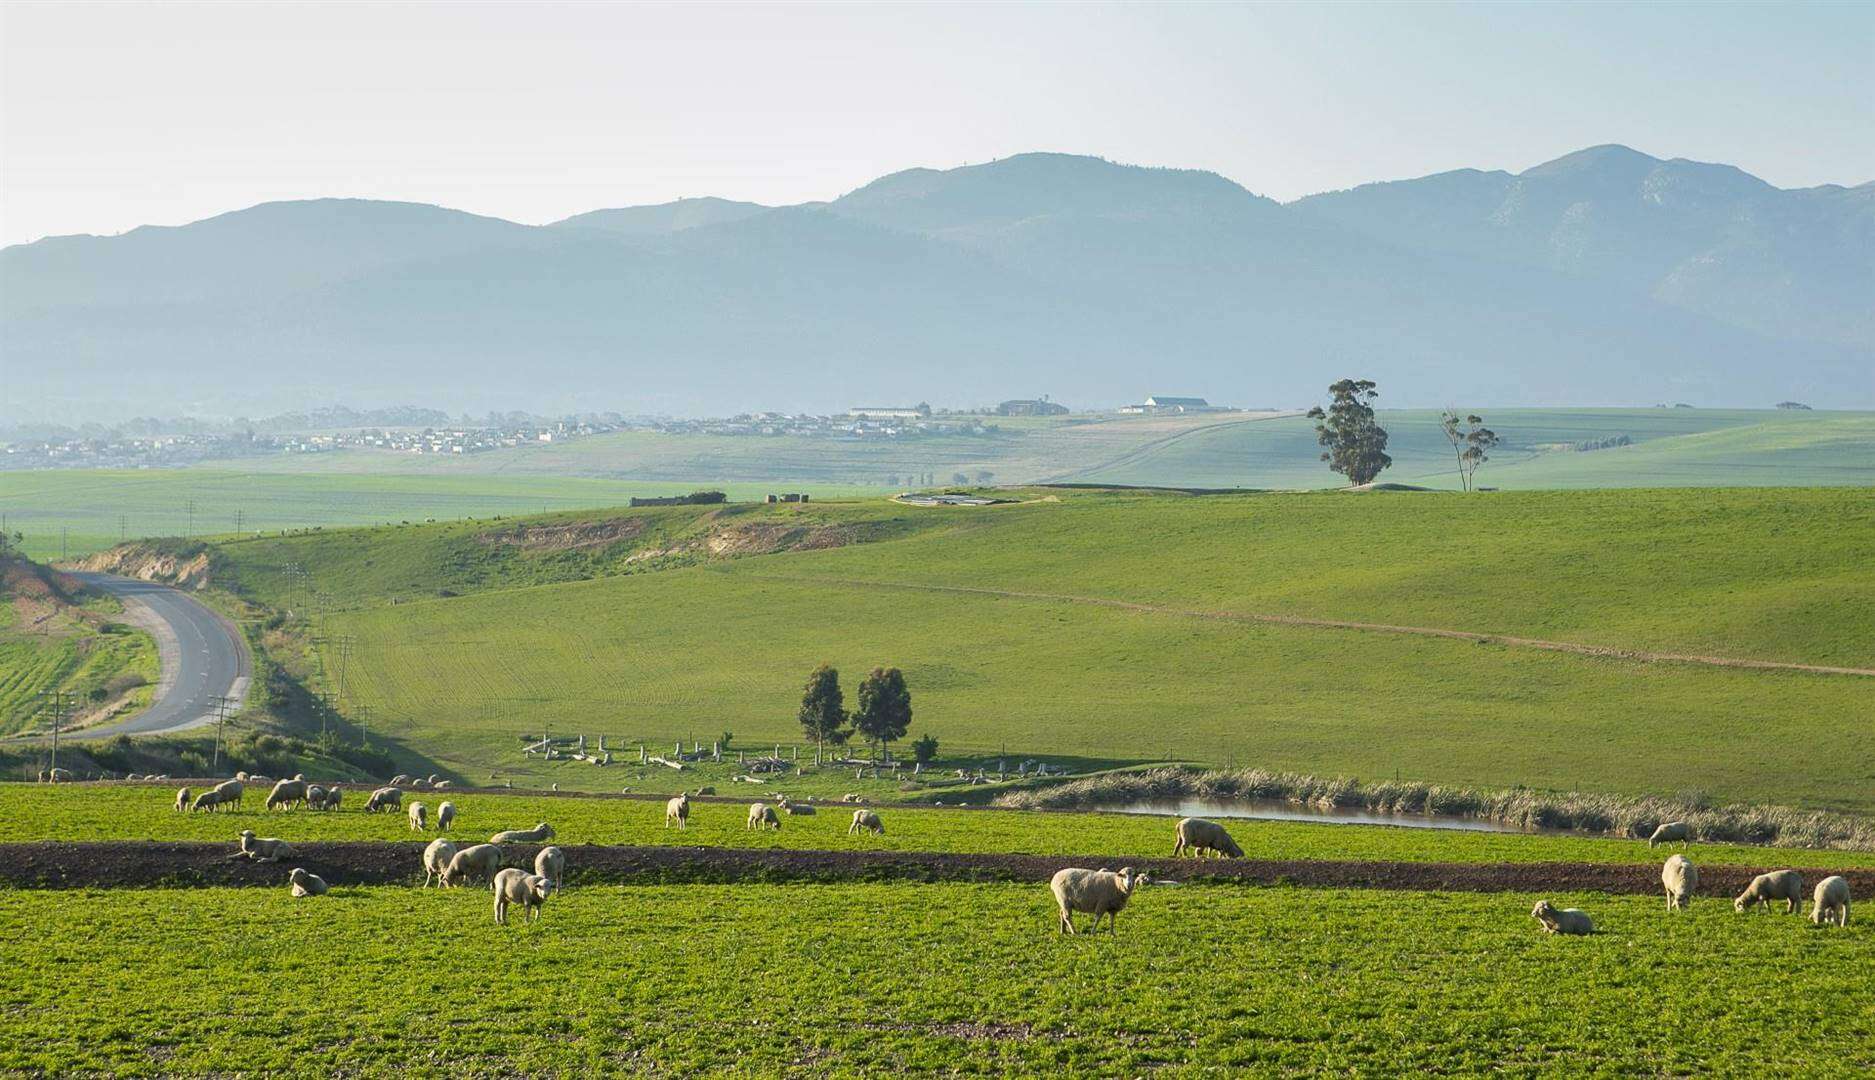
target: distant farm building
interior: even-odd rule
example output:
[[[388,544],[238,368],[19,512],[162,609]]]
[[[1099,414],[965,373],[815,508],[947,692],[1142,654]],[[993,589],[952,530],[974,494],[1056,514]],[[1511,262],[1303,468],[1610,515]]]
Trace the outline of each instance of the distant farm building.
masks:
[[[1067,407],[1044,398],[1037,399],[1014,399],[1001,402],[996,408],[996,414],[1004,416],[1045,416],[1064,415],[1070,411]]]
[[[860,407],[850,408],[846,415],[851,419],[879,420],[892,419],[918,419],[930,417],[931,411],[930,406],[922,403],[912,407]]]
[[[766,495],[765,502],[770,504],[781,503],[805,503],[811,500],[808,493],[787,493],[777,494],[771,493]]]
[[[1206,399],[1199,397],[1179,397],[1159,395],[1148,396],[1142,404],[1124,406],[1118,411],[1129,414],[1147,414],[1221,411],[1221,407],[1211,405]]]

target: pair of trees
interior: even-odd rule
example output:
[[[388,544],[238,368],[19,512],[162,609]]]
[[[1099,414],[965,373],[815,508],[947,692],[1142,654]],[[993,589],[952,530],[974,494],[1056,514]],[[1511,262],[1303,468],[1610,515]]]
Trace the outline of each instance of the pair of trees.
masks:
[[[828,745],[844,745],[855,733],[882,751],[893,741],[904,737],[912,720],[911,696],[901,671],[896,668],[875,668],[863,679],[858,691],[856,708],[849,714],[846,709],[837,669],[823,663],[808,676],[798,716],[804,731],[816,744],[817,752]],[[935,740],[931,740],[931,750],[935,751]]]
[[[1393,462],[1386,452],[1389,435],[1377,422],[1372,402],[1378,397],[1377,384],[1371,380],[1344,379],[1330,385],[1331,405],[1325,410],[1319,406],[1311,409],[1307,417],[1316,420],[1318,443],[1326,449],[1320,459],[1329,463],[1332,471],[1346,475],[1353,486],[1370,483]],[[1499,436],[1484,425],[1481,417],[1472,413],[1462,417],[1450,408],[1441,414],[1441,426],[1456,455],[1463,490],[1473,490],[1476,469],[1489,458],[1487,452],[1499,443]]]

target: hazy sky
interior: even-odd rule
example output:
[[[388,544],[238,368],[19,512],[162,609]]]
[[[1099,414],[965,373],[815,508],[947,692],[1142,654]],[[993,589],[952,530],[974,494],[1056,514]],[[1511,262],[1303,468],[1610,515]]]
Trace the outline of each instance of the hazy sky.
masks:
[[[1203,5],[688,6],[441,4],[44,4],[0,1],[0,242],[182,222],[268,200],[341,195],[425,201],[535,223],[590,209],[707,194],[775,203],[830,198],[885,173],[917,165],[945,167],[1040,149],[1088,153],[1130,163],[1209,168],[1276,199],[1464,166],[1518,170],[1587,145],[1620,141],[1655,155],[1731,162],[1784,187],[1875,180],[1875,4]]]

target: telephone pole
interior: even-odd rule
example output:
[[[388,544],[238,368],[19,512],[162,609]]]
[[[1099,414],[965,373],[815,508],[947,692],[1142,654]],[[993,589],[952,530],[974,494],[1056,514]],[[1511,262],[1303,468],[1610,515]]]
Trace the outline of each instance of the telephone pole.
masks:
[[[235,699],[227,696],[218,696],[211,699],[215,709],[216,733],[214,746],[212,772],[219,775],[219,756],[224,739],[225,724],[230,710],[235,705]]]
[[[36,695],[42,703],[42,710],[49,705],[51,711],[52,727],[52,742],[50,768],[56,769],[60,735],[64,723],[75,713],[78,697],[76,691],[64,690],[43,691]]]
[[[186,539],[192,539],[193,535],[193,519],[195,511],[195,502],[191,499],[186,502],[187,525]]]

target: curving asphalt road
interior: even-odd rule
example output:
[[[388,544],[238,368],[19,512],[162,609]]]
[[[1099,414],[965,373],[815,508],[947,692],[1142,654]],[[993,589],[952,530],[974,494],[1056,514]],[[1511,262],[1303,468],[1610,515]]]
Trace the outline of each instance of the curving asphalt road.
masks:
[[[71,576],[122,600],[126,620],[153,634],[159,647],[161,674],[151,706],[129,718],[73,732],[69,737],[87,739],[125,734],[148,735],[182,731],[214,722],[216,697],[225,696],[241,701],[245,698],[251,669],[247,645],[233,623],[181,591],[165,585],[101,573],[73,572]]]

